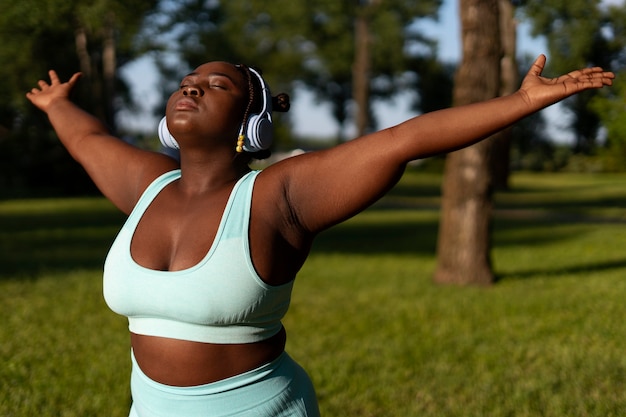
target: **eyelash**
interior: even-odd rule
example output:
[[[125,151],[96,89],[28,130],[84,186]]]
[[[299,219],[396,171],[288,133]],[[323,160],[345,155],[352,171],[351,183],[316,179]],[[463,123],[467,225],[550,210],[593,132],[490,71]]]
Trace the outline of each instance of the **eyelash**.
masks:
[[[227,88],[223,86],[222,85],[214,84],[209,84],[209,87],[212,88],[217,88],[225,90]],[[189,85],[187,84],[181,84],[179,87],[181,90],[187,87]]]

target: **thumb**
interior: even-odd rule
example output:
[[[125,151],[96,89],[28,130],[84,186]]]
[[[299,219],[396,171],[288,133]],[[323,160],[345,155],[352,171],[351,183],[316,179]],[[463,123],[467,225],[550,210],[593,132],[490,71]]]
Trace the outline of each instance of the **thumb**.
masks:
[[[81,79],[82,73],[80,72],[76,72],[78,73],[74,73],[68,82],[68,84],[72,87],[76,84],[79,79],[80,77]]]
[[[547,58],[544,54],[540,54],[536,59],[532,65],[530,70],[529,73],[536,76],[541,76],[543,70],[545,66]]]

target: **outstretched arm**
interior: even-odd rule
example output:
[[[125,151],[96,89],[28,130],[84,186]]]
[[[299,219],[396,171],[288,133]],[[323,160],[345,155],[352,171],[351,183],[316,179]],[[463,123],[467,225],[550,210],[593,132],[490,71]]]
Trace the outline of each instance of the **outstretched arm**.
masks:
[[[611,85],[614,75],[599,68],[590,68],[574,71],[556,78],[546,78],[541,76],[546,60],[544,55],[537,58],[516,93],[482,102],[429,113],[416,117],[394,127],[359,138],[324,152],[308,154],[285,162],[284,166],[276,166],[277,174],[283,178],[291,210],[305,232],[316,233],[363,210],[390,189],[400,177],[407,162],[413,160],[451,151],[473,144],[533,113],[581,91]]]
[[[61,82],[56,72],[49,71],[50,83],[40,80],[37,87],[33,89],[25,95],[35,106],[46,113],[60,140],[75,160],[83,166],[97,186],[111,201],[123,211],[128,213],[149,181],[169,166],[175,167],[174,161],[162,155],[137,149],[112,136],[107,128],[100,121],[71,102],[69,96],[80,77],[80,73],[76,73],[66,82]]]
[[[451,151],[473,144],[533,113],[558,102],[570,96],[589,89],[595,89],[611,85],[614,77],[614,73],[604,71],[598,67],[576,70],[556,78],[546,78],[541,76],[547,58],[541,54],[535,61],[522,82],[520,89],[514,94],[464,106],[456,107],[426,114],[391,128],[393,136],[406,143],[408,158],[415,159]]]

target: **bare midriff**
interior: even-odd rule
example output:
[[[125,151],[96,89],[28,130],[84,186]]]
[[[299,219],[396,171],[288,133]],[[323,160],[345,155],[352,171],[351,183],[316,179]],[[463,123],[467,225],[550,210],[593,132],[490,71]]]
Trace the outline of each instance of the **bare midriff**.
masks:
[[[131,342],[135,358],[143,373],[156,382],[172,386],[193,386],[211,383],[255,369],[275,359],[285,350],[286,334],[283,327],[280,332],[268,339],[259,342],[244,344],[216,344],[187,341],[160,337],[140,335],[131,332]]]

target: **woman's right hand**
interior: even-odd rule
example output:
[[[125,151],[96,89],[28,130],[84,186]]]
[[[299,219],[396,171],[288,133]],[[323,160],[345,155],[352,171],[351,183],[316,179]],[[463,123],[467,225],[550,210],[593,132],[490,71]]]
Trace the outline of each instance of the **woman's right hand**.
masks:
[[[29,100],[42,111],[47,112],[48,109],[53,102],[58,99],[67,99],[69,96],[73,88],[82,74],[78,72],[73,75],[68,82],[62,83],[54,70],[49,70],[50,84],[43,80],[38,81],[39,88],[34,88],[26,94],[27,99]]]

